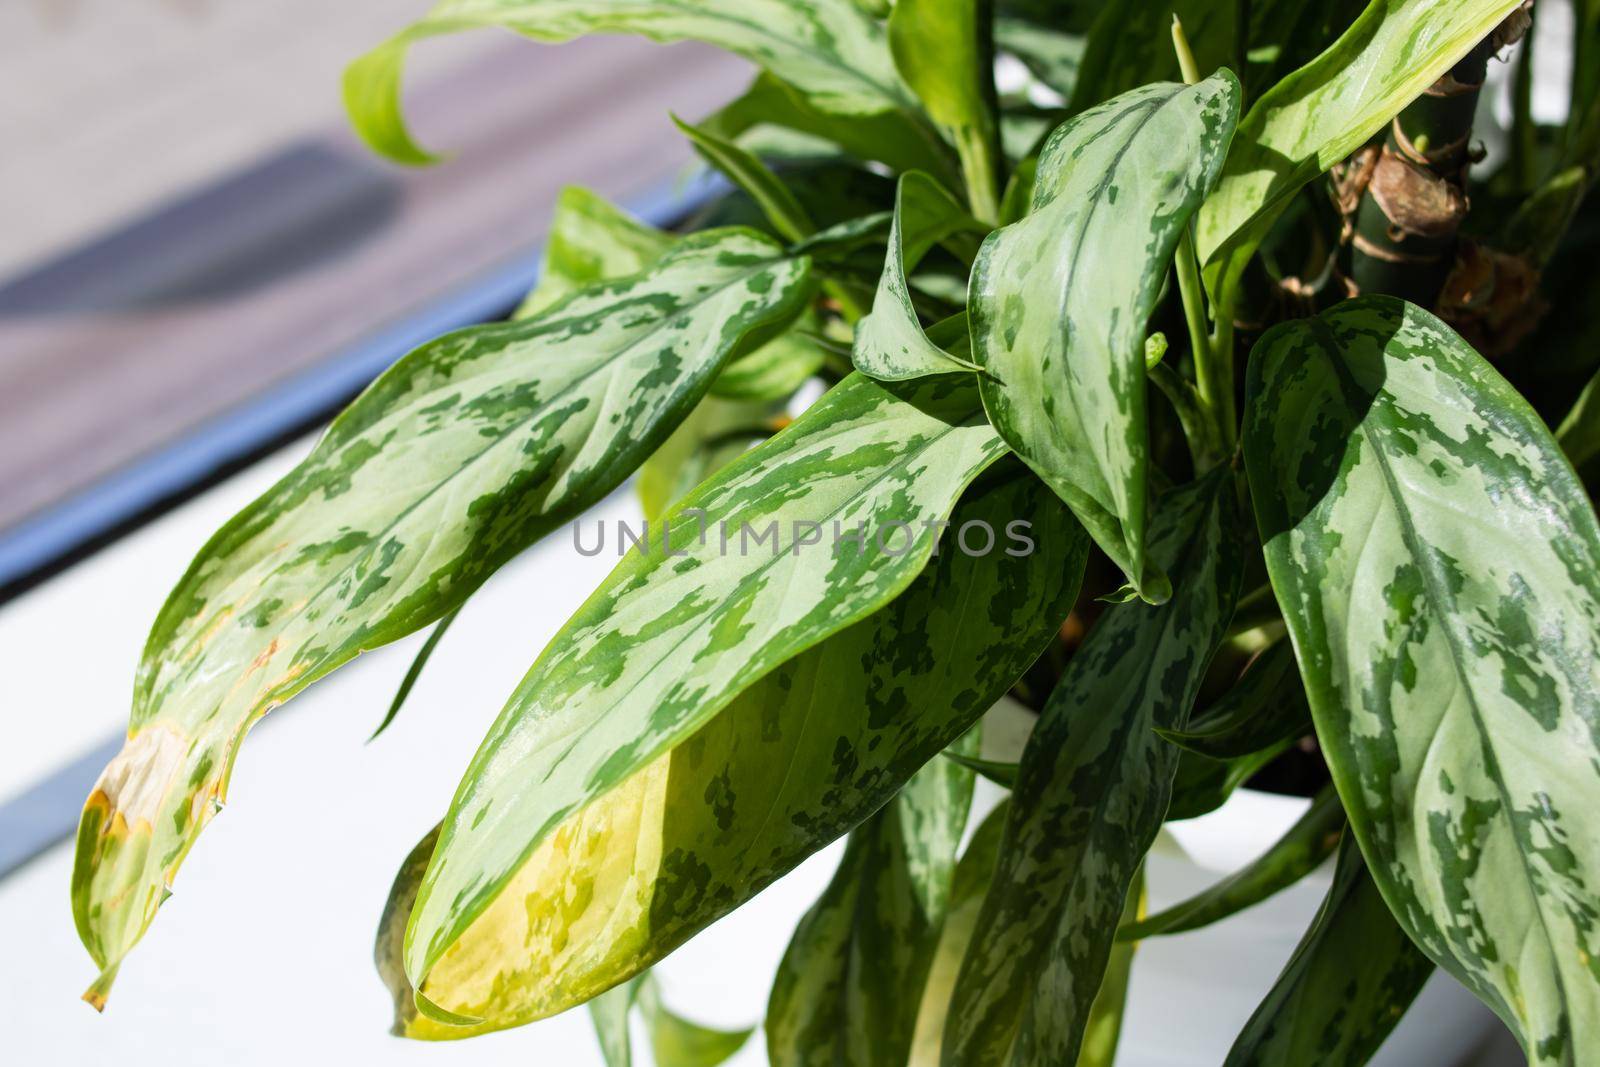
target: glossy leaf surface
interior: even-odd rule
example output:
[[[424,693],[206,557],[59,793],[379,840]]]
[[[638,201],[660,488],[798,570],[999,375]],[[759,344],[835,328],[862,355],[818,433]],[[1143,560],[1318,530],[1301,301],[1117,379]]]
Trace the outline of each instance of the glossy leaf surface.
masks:
[[[1390,298],[1364,298],[1268,332],[1252,356],[1245,452],[1271,579],[1297,650],[1319,738],[1375,882],[1411,939],[1500,1013],[1537,1064],[1592,1064],[1600,1040],[1600,844],[1590,821],[1600,799],[1600,531],[1582,488],[1539,417],[1484,360],[1434,316]]]
[[[1162,736],[1192,752],[1220,761],[1248,756],[1303,736],[1311,731],[1310,713],[1291,642],[1279,639],[1252,660],[1236,684],[1181,731],[1161,731]]]
[[[943,1049],[944,1064],[1055,1065],[1074,1062],[1084,1039],[1130,888],[1163,820],[1179,749],[1155,735],[1152,726],[1182,726],[1233,610],[1243,567],[1233,477],[1220,472],[1160,497],[1152,539],[1152,555],[1174,579],[1174,596],[1160,607],[1132,601],[1113,606],[1101,617],[1070,661],[1024,751],[998,866],[951,1002]]]
[[[894,391],[859,375],[838,386],[781,434],[739,459],[689,497],[651,531],[650,551],[630,554],[556,637],[517,689],[465,774],[418,900],[407,942],[407,972],[426,997],[425,976],[475,919],[493,903],[539,844],[569,816],[687,738],[737,694],[783,661],[877,609],[904,589],[932,553],[926,523],[944,521],[963,488],[1004,450],[963,382]]]
[[[1231,285],[1283,207],[1298,190],[1352,153],[1483,39],[1518,5],[1521,0],[1373,0],[1354,24],[1322,54],[1278,83],[1255,102],[1239,126],[1235,146],[1215,190],[1197,220],[1196,243],[1210,286]]]
[[[1145,540],[1148,457],[1144,349],[1146,326],[1180,235],[1222,166],[1238,111],[1238,83],[1226,71],[1194,86],[1154,85],[1130,92],[1065,123],[1053,133],[1040,158],[1030,215],[987,238],[973,270],[969,303],[974,359],[986,369],[980,384],[986,410],[1008,444],[1068,502],[1088,531],[1146,599],[1159,602],[1169,591],[1164,575],[1147,567]]]
[[[80,823],[72,896],[80,937],[106,973],[90,997],[102,997],[118,962],[147,927],[182,858],[224,798],[228,774],[245,733],[262,714],[362,652],[400,638],[453,610],[505,561],[610,492],[669,434],[731,357],[794,317],[810,296],[809,265],[754,232],[732,229],[695,234],[645,273],[580,291],[540,317],[458,331],[409,353],[339,416],[305,462],[224,526],[201,551],[157,618],[139,668],[127,743],[93,788]]]
[[[482,915],[429,978],[434,995],[455,1004],[479,988],[488,990],[472,1007],[488,1029],[513,1025],[569,1006],[652,963],[882,806],[911,776],[967,731],[1035,659],[1072,607],[1087,552],[1088,541],[1059,500],[1028,473],[1014,468],[1008,477],[970,489],[952,518],[957,535],[903,593],[883,609],[790,660],[746,689],[701,731],[565,822],[536,849],[498,902]],[[984,521],[1001,529],[1016,518],[1031,523],[1032,554],[967,556],[959,547],[959,526]],[[414,893],[421,869],[393,890],[396,899]],[[385,933],[398,957],[404,920]],[[412,1003],[404,975],[388,972],[385,980],[402,983],[403,1002]]]
[[[896,193],[894,216],[885,261],[871,312],[857,324],[852,354],[857,369],[881,380],[901,380],[937,373],[971,371],[974,364],[931,341],[922,327],[906,276],[940,242],[962,234],[969,238],[982,231],[963,207],[933,179],[917,171],[901,177]]]

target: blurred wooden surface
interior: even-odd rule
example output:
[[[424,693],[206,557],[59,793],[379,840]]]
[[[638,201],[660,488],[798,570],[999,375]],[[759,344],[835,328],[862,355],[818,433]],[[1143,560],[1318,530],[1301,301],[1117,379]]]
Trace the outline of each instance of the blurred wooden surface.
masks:
[[[538,244],[559,187],[579,182],[622,201],[671,180],[691,158],[666,113],[705,114],[741,88],[749,74],[742,62],[706,49],[608,37],[550,49],[491,32],[418,47],[406,101],[420,140],[453,155],[440,167],[411,171],[377,161],[345,129],[337,104],[337,77],[343,63],[427,5],[379,0],[163,3],[157,0],[0,4],[0,144],[0,231],[12,269],[29,249],[55,253],[0,286],[0,529],[95,483],[141,456],[358,341],[390,320]],[[202,21],[153,45],[152,16]],[[37,26],[46,7],[59,10],[48,33]]]

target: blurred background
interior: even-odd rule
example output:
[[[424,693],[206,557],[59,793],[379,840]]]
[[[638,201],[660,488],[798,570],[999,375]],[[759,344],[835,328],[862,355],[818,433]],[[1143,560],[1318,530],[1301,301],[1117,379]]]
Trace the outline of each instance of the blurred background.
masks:
[[[549,49],[490,32],[439,38],[413,51],[406,108],[421,144],[452,154],[445,166],[411,171],[377,160],[347,131],[338,94],[342,66],[428,8],[423,0],[8,0],[0,4],[0,908],[2,1059],[20,1064],[270,1062],[311,1051],[314,1061],[599,1064],[584,1013],[462,1045],[427,1047],[388,1038],[389,998],[369,966],[372,930],[397,863],[443,810],[482,733],[537,651],[609,567],[547,542],[498,575],[450,632],[394,729],[364,747],[423,635],[371,655],[317,686],[257,730],[233,774],[229,810],[187,862],[174,899],[126,967],[104,1018],[76,1001],[94,970],[73,933],[67,895],[71,834],[83,796],[124,733],[134,666],[153,612],[208,533],[295,463],[330,414],[404,351],[449,329],[505,314],[532,283],[549,211],[562,184],[583,184],[663,225],[706,196],[667,110],[698,118],[741,90],[751,74],[741,61],[705,48],[602,38]],[[707,1023],[746,1027],[760,1018],[769,978],[797,916],[816,897],[838,855],[832,848],[660,967],[666,1000]],[[1313,885],[1271,907],[1229,967],[1269,985],[1321,894]],[[1242,841],[1195,821],[1184,845],[1225,871],[1266,845],[1296,812],[1261,812],[1258,838]],[[1225,1044],[1241,1020],[1200,981],[1181,993],[1216,1031],[1170,1033],[1182,1045]],[[1208,961],[1214,951],[1207,931],[1167,942],[1170,959]],[[1161,1032],[1160,996],[1131,1009],[1129,1027]],[[1195,888],[1156,882],[1154,906]],[[622,493],[602,506],[610,519],[633,514]],[[735,1062],[764,1063],[757,1040]]]

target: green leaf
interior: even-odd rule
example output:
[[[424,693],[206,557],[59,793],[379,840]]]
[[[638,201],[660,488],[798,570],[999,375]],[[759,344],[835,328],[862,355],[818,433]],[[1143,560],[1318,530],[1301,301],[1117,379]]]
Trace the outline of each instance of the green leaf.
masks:
[[[568,817],[686,739],[744,689],[787,659],[874,611],[902,591],[931,556],[930,526],[944,520],[964,487],[1004,451],[984,420],[970,386],[940,380],[919,389],[894,390],[853,375],[776,437],[740,458],[688,497],[651,530],[648,550],[630,554],[555,638],[521,683],[475,757],[454,799],[407,932],[407,971],[422,998],[443,995],[426,979],[447,951],[502,893],[537,846]],[[470,1018],[480,1009],[470,998],[438,1007]],[[830,534],[861,536],[835,543]]]
[[[992,223],[997,219],[1001,186],[1001,160],[993,73],[992,0],[897,0],[888,21],[889,44],[896,66],[929,115],[956,145],[973,214]]]
[[[1288,742],[1282,742],[1267,749],[1227,759],[1213,759],[1188,750],[1182,751],[1172,785],[1172,794],[1166,821],[1180,821],[1199,817],[1219,809],[1236,790],[1290,747]],[[1169,732],[1158,730],[1158,734]]]
[[[1313,61],[1282,80],[1256,101],[1239,126],[1235,144],[1215,190],[1197,219],[1196,243],[1213,294],[1228,294],[1274,220],[1297,191],[1358,148],[1448,70],[1519,5],[1520,0],[1374,0],[1349,30]]]
[[[1179,18],[1195,54],[1200,73],[1207,76],[1222,68],[1234,65],[1240,3],[1221,0],[1126,0],[1102,5],[1089,33],[1068,109],[1075,113],[1152,82],[1182,80],[1172,42],[1171,27],[1174,17]]]
[[[639,994],[639,1003],[650,1035],[652,1056],[655,1067],[716,1067],[738,1052],[754,1032],[755,1027],[727,1030],[709,1027],[690,1021],[666,1008],[662,1002],[656,981],[646,980]]]
[[[996,784],[1008,789],[1014,786],[1017,778],[1018,764],[1010,762],[983,759],[952,750],[946,750],[943,755],[950,760],[978,774]]]
[[[1234,477],[1221,470],[1161,497],[1152,530],[1151,556],[1174,577],[1174,597],[1159,607],[1135,601],[1108,608],[1069,662],[1024,751],[998,867],[951,1002],[943,1052],[945,1063],[1013,1064],[1019,1067],[1072,1063],[1078,1054],[1113,947],[1114,933],[1138,869],[1164,818],[1179,750],[1157,737],[1151,727],[1183,725],[1236,601],[1243,564]]]
[[[744,140],[747,134],[767,128],[788,130],[835,145],[842,151],[861,160],[882,162],[898,173],[918,169],[935,174],[951,188],[959,187],[960,176],[949,148],[932,128],[901,110],[872,115],[837,116],[813,107],[799,90],[763,71],[745,92],[700,124],[701,128],[729,140]]]
[[[1581,486],[1538,416],[1482,358],[1434,316],[1392,298],[1371,297],[1268,331],[1252,353],[1245,452],[1271,580],[1297,651],[1319,739],[1375,881],[1410,938],[1502,1015],[1535,1064],[1585,1064],[1600,1044],[1600,843],[1589,820],[1600,802],[1600,527]]]
[[[1415,948],[1395,922],[1363,864],[1360,851],[1347,839],[1340,850],[1334,881],[1318,915],[1264,1001],[1248,1021],[1225,1061],[1224,1067],[1355,1067],[1367,1063],[1410,1005],[1433,970],[1430,961]]]
[[[852,354],[856,368],[881,380],[902,380],[932,374],[975,370],[974,365],[932,342],[924,332],[907,282],[907,274],[938,244],[961,235],[982,234],[982,228],[936,181],[921,172],[903,174],[897,188],[894,215],[883,270],[870,313],[857,324]]]
[[[1101,984],[1090,1010],[1075,1067],[1114,1067],[1130,983],[1133,960],[1137,944],[1131,941],[1120,941],[1112,946]],[[1146,899],[1144,868],[1140,866],[1128,891],[1121,916],[1122,927],[1137,922],[1144,914]]]
[[[1168,740],[1200,755],[1223,761],[1248,756],[1300,738],[1311,731],[1310,714],[1291,643],[1281,639],[1254,657],[1235,686],[1192,722],[1187,729],[1158,731]]]
[[[733,142],[707,130],[689,124],[673,116],[674,123],[691,141],[699,155],[708,163],[727,177],[755,201],[778,235],[791,242],[801,241],[815,232],[815,225],[789,188],[762,161]]]
[[[1195,86],[1156,85],[1133,91],[1061,125],[1041,153],[1031,215],[987,238],[973,270],[969,301],[974,357],[986,369],[980,385],[986,410],[1006,442],[1071,506],[1090,533],[1146,600],[1157,602],[1170,592],[1164,575],[1146,565],[1145,529],[1148,458],[1144,353],[1146,325],[1181,234],[1220,170],[1237,116],[1239,87],[1232,75],[1225,71]]]
[[[558,197],[550,232],[543,255],[538,283],[512,317],[524,319],[555,304],[577,289],[633,274],[653,264],[673,246],[674,237],[643,222],[589,190],[568,185]],[[819,347],[790,330],[731,363],[712,383],[710,394],[736,400],[768,401],[786,398],[819,368],[824,356]],[[814,324],[808,314],[797,319],[797,327]]]
[[[994,33],[996,48],[1019,59],[1034,77],[1065,99],[1072,97],[1086,47],[1084,36],[1062,32],[1046,27],[1025,18],[997,15],[994,22]]]
[[[406,673],[386,714],[378,726],[368,738],[369,743],[384,732],[397,716],[440,640],[460,612],[458,607],[443,616],[434,627],[418,651]]]
[[[818,111],[839,115],[871,115],[903,109],[915,112],[916,104],[893,66],[883,27],[846,0],[569,0],[442,0],[427,15],[351,64],[344,74],[344,102],[359,135],[376,151],[402,163],[426,163],[433,158],[416,145],[405,125],[399,100],[402,64],[408,46],[419,39],[480,27],[504,27],[540,42],[558,43],[593,34],[637,34],[659,42],[699,40],[737,54],[797,88]]]
[[[641,987],[648,979],[647,973],[612,988],[589,1001],[587,1005],[606,1067],[632,1067],[632,1045],[629,1020],[633,1008],[640,995]]]
[[[1310,809],[1270,848],[1238,871],[1193,897],[1141,921],[1123,925],[1117,935],[1119,940],[1134,940],[1196,929],[1229,917],[1298,882],[1319,867],[1337,848],[1345,821],[1343,809],[1335,792],[1328,787],[1313,800]]]
[[[1002,801],[979,825],[954,870],[949,902],[936,949],[922,989],[908,1067],[940,1067],[943,1036],[953,990],[976,929],[986,893],[996,867],[1009,812],[1009,801]]]
[[[1600,370],[1586,384],[1557,429],[1556,436],[1558,442],[1575,467],[1582,468],[1600,452]]]
[[[951,890],[951,879],[972,796],[973,774],[947,760],[936,759],[921,769],[892,801],[850,835],[843,858],[828,888],[798,924],[777,972],[769,1002],[766,1022],[768,1059],[772,1067],[831,1067],[835,1064],[905,1064],[914,1034],[919,1000],[906,992],[922,988],[933,959]],[[969,733],[961,741],[974,749],[977,735]]]
[[[571,817],[539,844],[506,892],[473,924],[429,979],[436,996],[456,1004],[455,984],[480,991],[471,1011],[494,1030],[566,1008],[650,965],[884,805],[916,771],[971,728],[1038,656],[1072,608],[1087,554],[1088,540],[1057,498],[1017,464],[970,488],[951,519],[957,533],[967,523],[1030,522],[1031,554],[970,556],[949,543],[891,604],[790,660],[749,687],[692,737]],[[412,1011],[400,1021],[415,1036],[428,1036],[441,1025]],[[408,1008],[414,1002],[403,972],[384,975]],[[410,901],[422,872],[419,867],[393,893]],[[396,959],[404,931],[388,929]],[[467,1036],[476,1030],[456,1027],[447,1036]]]
[[[305,462],[224,526],[200,552],[156,619],[139,668],[127,743],[96,783],[80,822],[72,896],[80,936],[105,973],[89,995],[102,1000],[117,965],[147,927],[182,858],[223,801],[229,772],[246,731],[261,715],[359,654],[426,626],[462,603],[500,565],[610,492],[663,441],[730,359],[794,317],[810,296],[809,264],[750,231],[722,230],[690,236],[646,273],[581,290],[535,319],[459,330],[406,355],[339,416]]]
[[[549,235],[543,251],[538,282],[512,317],[521,320],[549,307],[571,293],[598,282],[630,275],[658,261],[672,246],[674,237],[642,222],[591,191],[580,187],[567,185],[558,196]]]

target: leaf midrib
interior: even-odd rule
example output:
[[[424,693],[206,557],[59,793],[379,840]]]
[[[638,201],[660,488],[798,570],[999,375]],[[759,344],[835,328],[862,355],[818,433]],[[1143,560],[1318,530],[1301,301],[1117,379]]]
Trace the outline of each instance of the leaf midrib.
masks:
[[[1485,762],[1484,773],[1491,780],[1500,799],[1509,834],[1521,861],[1517,867],[1530,895],[1543,937],[1552,959],[1551,970],[1565,1015],[1568,1002],[1564,973],[1556,960],[1555,942],[1544,909],[1544,899],[1533,879],[1528,851],[1515,827],[1516,807],[1501,770],[1501,760],[1492,733],[1488,730],[1471,677],[1465,668],[1466,657],[1461,638],[1454,625],[1458,605],[1436,560],[1426,550],[1384,449],[1379,444],[1370,421],[1364,418],[1358,425],[1358,433],[1371,452],[1384,481],[1409,557],[1418,563],[1426,597],[1433,604],[1451,662],[1466,700],[1480,743],[1494,756]],[[1343,386],[1358,386],[1353,369],[1346,364],[1330,326],[1320,318],[1309,319]]]

